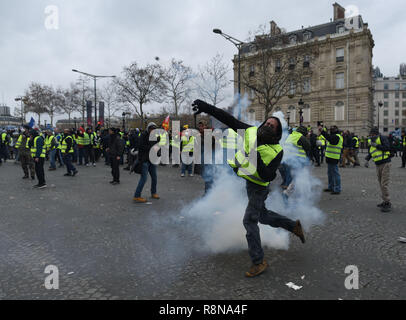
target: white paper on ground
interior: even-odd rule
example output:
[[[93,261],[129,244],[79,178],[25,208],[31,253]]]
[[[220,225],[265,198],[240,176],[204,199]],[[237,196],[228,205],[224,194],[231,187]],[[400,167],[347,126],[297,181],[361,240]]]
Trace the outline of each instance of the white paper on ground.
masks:
[[[291,282],[285,284],[290,288],[295,289],[293,290],[298,290],[302,288],[302,286],[298,286]]]

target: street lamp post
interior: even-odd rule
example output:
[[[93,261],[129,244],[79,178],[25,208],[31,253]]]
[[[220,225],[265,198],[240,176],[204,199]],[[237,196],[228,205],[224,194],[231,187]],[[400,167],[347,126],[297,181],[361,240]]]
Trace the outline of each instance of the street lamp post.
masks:
[[[383,105],[382,101],[379,101],[378,106],[379,106],[378,111],[378,132],[380,132],[380,109]]]
[[[23,103],[24,105],[24,98],[26,97],[18,97],[14,99],[16,100],[14,101],[20,101],[21,103],[21,125],[23,126],[25,121],[24,112]]]
[[[213,33],[219,34],[232,43],[237,47],[238,51],[238,103],[239,109],[238,118],[240,121],[241,117],[241,106],[240,102],[241,98],[241,48],[245,43],[235,38],[224,33],[219,29],[213,29]]]
[[[303,120],[303,115],[302,117],[303,111],[303,107],[304,103],[302,99],[301,97],[298,103],[299,107],[300,124],[300,126],[302,126]]]
[[[105,76],[95,75],[79,71],[75,69],[72,69],[73,72],[76,72],[93,78],[94,82],[94,104],[95,112],[94,129],[95,127],[96,129],[98,120],[97,119],[97,97],[96,84],[97,78],[116,78],[116,76]]]

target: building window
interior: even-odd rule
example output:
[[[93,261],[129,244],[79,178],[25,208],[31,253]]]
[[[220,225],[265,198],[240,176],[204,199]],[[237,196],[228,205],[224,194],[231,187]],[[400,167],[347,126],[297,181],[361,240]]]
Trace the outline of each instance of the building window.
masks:
[[[289,89],[289,93],[290,95],[294,95],[295,93],[295,81],[291,80],[290,79]]]
[[[384,132],[388,132],[388,128],[384,128],[383,130]]]
[[[336,76],[336,89],[344,89],[344,74],[343,72],[341,73],[337,73]]]
[[[402,108],[406,108],[406,101],[403,101],[402,104]]]
[[[251,65],[249,71],[250,69],[249,76],[249,77],[253,77],[255,74],[255,65]]]
[[[402,98],[405,99],[406,99],[406,92],[402,92]]]
[[[309,55],[305,55],[304,58],[303,63],[303,67],[306,68],[310,66],[310,57]]]
[[[389,105],[387,100],[386,102],[385,100],[384,104],[384,108],[388,108]]]
[[[389,93],[384,93],[384,99],[388,99],[389,97]]]
[[[311,119],[310,113],[311,109],[310,111],[310,107],[309,105],[305,105],[303,109],[303,122],[310,122],[310,117]]]
[[[383,113],[384,116],[388,116],[388,110],[384,110]]]
[[[289,106],[288,111],[290,112],[289,117],[290,123],[295,123],[296,121],[296,110],[294,106]]]
[[[340,48],[336,49],[336,62],[343,62],[344,60],[344,48]]]
[[[387,127],[388,123],[388,119],[384,119],[384,125],[386,125]]]
[[[340,101],[335,105],[335,121],[344,121],[344,103]]]
[[[277,59],[275,63],[275,72],[279,72],[281,69],[281,60],[279,59]]]
[[[406,90],[406,83],[403,83],[402,86],[402,90]]]
[[[395,126],[399,126],[399,119],[395,119]]]
[[[395,83],[395,90],[400,90],[400,83]]]
[[[306,40],[310,40],[311,38],[311,33],[309,32],[305,32],[303,36],[303,38],[306,42]]]
[[[295,67],[296,63],[295,58],[290,58],[289,61],[289,69],[291,70],[295,69]]]
[[[294,35],[290,37],[289,40],[290,44],[296,44],[297,40],[297,39],[296,35]]]
[[[399,101],[395,101],[395,108],[399,108]]]
[[[406,117],[406,110],[402,110],[402,116],[405,117]]]
[[[342,25],[338,25],[337,28],[337,33],[339,33],[340,34],[345,32],[345,27]]]
[[[386,83],[384,85],[384,90],[389,90],[389,85],[390,84]]]
[[[303,83],[303,92],[306,93],[310,93],[311,89],[311,87],[310,78],[304,78]]]
[[[249,109],[248,116],[248,122],[252,123],[256,121],[255,115],[255,111],[256,110],[252,109],[250,111]]]
[[[395,92],[395,99],[399,99],[400,95],[400,93],[399,92]]]
[[[399,110],[395,110],[395,116],[399,116]]]

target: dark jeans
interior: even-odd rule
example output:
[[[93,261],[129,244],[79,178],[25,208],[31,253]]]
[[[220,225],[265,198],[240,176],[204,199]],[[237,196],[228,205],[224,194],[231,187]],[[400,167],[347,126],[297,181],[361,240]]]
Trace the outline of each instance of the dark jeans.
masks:
[[[156,165],[153,164],[148,161],[147,161],[142,164],[142,171],[140,179],[134,195],[134,197],[141,197],[141,194],[144,186],[147,180],[148,173],[148,171],[150,175],[152,180],[151,185],[151,195],[157,193],[157,176]]]
[[[38,180],[38,184],[40,185],[45,184],[45,180],[44,167],[45,158],[39,158],[39,161],[37,162],[35,162],[35,172]]]
[[[341,192],[341,179],[339,171],[338,164],[336,164],[328,163],[328,189],[335,192]]]
[[[113,177],[113,181],[118,182],[120,182],[120,169],[119,171],[120,160],[117,160],[117,156],[110,156],[110,163],[112,171],[111,172]]]
[[[72,163],[73,157],[73,153],[69,153],[64,155],[63,159],[67,169],[67,173],[72,174],[74,172],[76,172],[76,168],[74,167]]]
[[[78,151],[79,157],[79,165],[82,165],[83,163],[83,159],[86,165],[87,163],[88,165],[88,162],[87,149],[84,145],[84,147],[79,147],[78,149],[79,153]]]
[[[249,255],[254,265],[263,262],[264,254],[261,244],[260,234],[258,224],[258,222],[276,228],[280,227],[291,232],[293,231],[295,225],[295,221],[269,210],[264,206],[269,192],[269,187],[264,187],[248,181],[246,181],[246,188],[249,202],[244,216],[243,223],[247,232],[246,237],[248,244]]]
[[[86,163],[95,163],[95,155],[93,147],[93,145],[89,145],[85,147],[87,148],[86,149],[85,154]]]

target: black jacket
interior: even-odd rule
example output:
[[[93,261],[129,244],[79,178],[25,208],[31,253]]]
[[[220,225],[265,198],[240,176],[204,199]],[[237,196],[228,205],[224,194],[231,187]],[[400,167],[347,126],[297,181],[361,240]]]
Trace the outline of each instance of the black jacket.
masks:
[[[112,134],[114,135],[110,135],[108,143],[108,154],[113,157],[122,156],[124,151],[124,143],[120,136],[116,134]]]
[[[264,162],[263,162],[259,153],[257,153],[257,170],[261,178],[265,181],[269,182],[274,180],[276,176],[276,173],[281,162],[283,157],[283,150],[266,166]],[[247,129],[253,126],[242,122],[238,120],[228,113],[221,109],[211,106],[209,110],[206,112],[238,133],[237,129]],[[275,144],[279,143],[282,133],[282,127],[279,121],[279,130],[278,135],[275,139]],[[263,123],[260,127],[261,127],[265,124]],[[278,121],[280,120],[276,118]]]
[[[138,148],[139,152],[138,156],[140,162],[144,162],[149,161],[149,156],[150,150],[155,144],[159,142],[159,137],[158,137],[157,141],[149,141],[150,134],[146,131],[141,134],[141,135],[138,140]]]

